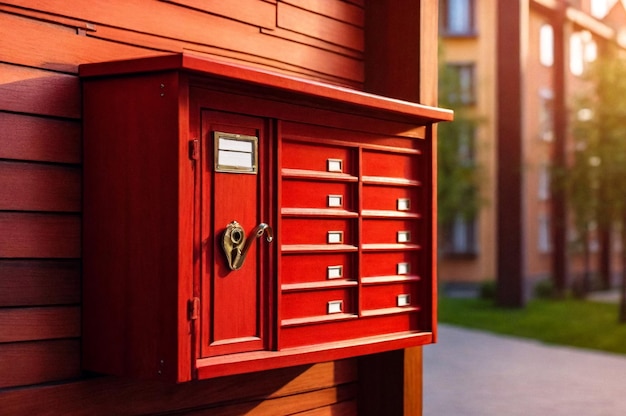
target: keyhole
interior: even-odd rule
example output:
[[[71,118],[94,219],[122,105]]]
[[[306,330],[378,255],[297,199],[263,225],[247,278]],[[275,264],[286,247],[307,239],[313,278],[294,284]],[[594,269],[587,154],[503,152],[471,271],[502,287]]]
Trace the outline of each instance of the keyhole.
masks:
[[[237,229],[231,231],[231,240],[233,244],[240,244],[243,239],[243,233],[241,230]]]

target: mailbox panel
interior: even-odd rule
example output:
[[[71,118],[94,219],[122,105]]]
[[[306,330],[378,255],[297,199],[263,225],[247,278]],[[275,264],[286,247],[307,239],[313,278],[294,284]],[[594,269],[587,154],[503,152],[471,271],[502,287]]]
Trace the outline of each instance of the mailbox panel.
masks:
[[[262,289],[266,276],[260,268],[260,251],[249,232],[265,220],[260,199],[264,164],[260,150],[267,139],[265,135],[265,123],[263,119],[214,111],[202,110],[201,117],[202,170],[203,174],[199,201],[203,208],[200,220],[202,224],[202,239],[212,246],[204,252],[202,287],[204,291],[203,312],[209,324],[203,330],[201,356],[211,356],[261,350],[267,346],[264,334],[266,307]],[[238,224],[241,235],[235,237],[235,231],[229,241],[238,240],[228,251],[244,251],[249,239],[254,245],[243,255],[241,266],[234,270],[231,263],[236,255],[229,257],[225,254],[225,234],[228,226],[234,222]]]
[[[363,176],[387,177],[409,179],[419,179],[419,167],[420,161],[418,155],[408,154],[391,151],[386,152],[365,150],[363,153]]]
[[[334,321],[329,321],[308,325],[291,325],[281,329],[282,347],[286,349],[308,346],[312,344],[312,334],[315,334],[315,343],[324,344],[343,341],[340,345],[346,345],[344,341],[358,339],[368,343],[374,342],[377,338],[387,341],[392,341],[392,337],[384,337],[390,334],[395,334],[400,339],[408,335],[405,328],[414,328],[419,326],[419,314],[388,314],[382,315],[372,314],[366,317],[358,318],[354,316],[342,317]]]
[[[363,244],[406,244],[419,245],[423,240],[418,220],[394,219],[366,219],[363,223]]]
[[[356,258],[354,254],[342,253],[330,253],[326,254],[315,253],[298,255],[296,254],[283,255],[281,259],[281,281],[283,286],[288,285],[303,285],[307,283],[315,283],[322,284],[347,280],[356,280],[357,276],[354,264]]]
[[[356,236],[354,231],[355,225],[353,220],[345,219],[288,218],[282,220],[281,232],[282,243],[286,245],[317,245],[326,246],[327,249],[338,248],[344,245],[350,245],[354,246],[356,242]]]
[[[363,197],[363,209],[370,210],[386,211],[391,212],[395,211],[400,214],[408,215],[419,216],[420,210],[424,208],[421,196],[421,188],[416,186],[412,187],[407,186],[403,187],[394,186],[364,185],[362,193]]]
[[[83,354],[85,370],[178,382],[331,360],[431,343],[436,339],[435,290],[433,233],[436,223],[432,124],[452,117],[448,111],[183,54],[82,66],[85,106],[85,261]]]
[[[355,289],[349,288],[322,290],[292,291],[283,293],[281,306],[282,310],[282,325],[307,324],[325,321],[346,315],[356,315]]]
[[[304,142],[293,142],[285,139],[282,146],[283,168],[290,168],[332,173],[349,173],[354,172],[355,163],[349,149],[339,146],[322,145]]]
[[[298,212],[294,210],[289,210],[289,208],[305,208],[319,210],[325,209],[342,210],[354,212],[356,209],[354,194],[355,190],[353,185],[345,182],[341,182],[304,180],[284,180],[282,186],[282,206],[285,213]],[[323,212],[317,211],[318,215],[323,215]]]
[[[418,302],[418,282],[404,282],[384,285],[369,285],[363,288],[362,307],[364,311],[377,311],[380,313],[402,313],[415,311],[419,307]]]

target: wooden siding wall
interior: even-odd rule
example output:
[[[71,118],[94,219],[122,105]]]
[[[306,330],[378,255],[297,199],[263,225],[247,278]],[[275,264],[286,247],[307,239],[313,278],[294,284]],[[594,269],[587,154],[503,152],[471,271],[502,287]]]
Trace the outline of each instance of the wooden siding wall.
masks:
[[[4,414],[140,414],[159,413],[229,415],[234,414],[275,415],[281,414],[322,415],[347,415],[356,413],[358,360],[346,360],[175,386],[135,382],[104,377],[91,378],[80,371],[81,267],[81,100],[77,66],[83,63],[147,56],[185,50],[350,87],[364,89],[364,42],[365,0],[92,0],[88,1],[10,0],[0,2],[0,410]]]

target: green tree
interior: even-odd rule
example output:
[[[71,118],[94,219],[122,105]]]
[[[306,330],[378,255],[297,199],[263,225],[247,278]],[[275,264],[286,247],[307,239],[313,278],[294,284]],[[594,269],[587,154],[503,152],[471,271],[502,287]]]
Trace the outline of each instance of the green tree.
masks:
[[[618,54],[617,48],[608,48],[589,69],[586,78],[589,89],[575,100],[575,114],[572,131],[575,142],[572,162],[565,173],[564,180],[567,192],[569,205],[573,212],[574,222],[585,248],[590,225],[595,224],[602,230],[621,229],[622,257],[626,261],[626,90],[626,59]],[[622,278],[622,293],[620,305],[620,321],[626,322],[626,263],[623,263]],[[587,282],[585,289],[590,288]]]
[[[440,124],[438,128],[438,224],[443,243],[447,240],[447,233],[452,227],[455,221],[461,219],[467,222],[474,221],[481,206],[480,189],[480,168],[475,156],[476,152],[475,133],[479,120],[471,115],[468,107],[466,86],[462,84],[458,71],[444,63],[439,66],[439,105],[454,110],[456,119],[452,122]]]

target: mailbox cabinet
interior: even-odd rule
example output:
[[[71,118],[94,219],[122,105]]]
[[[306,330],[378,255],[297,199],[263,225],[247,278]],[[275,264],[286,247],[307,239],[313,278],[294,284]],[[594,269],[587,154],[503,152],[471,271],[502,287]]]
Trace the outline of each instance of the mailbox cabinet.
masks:
[[[184,54],[81,66],[84,104],[84,200],[83,365],[86,370],[142,378],[159,378],[178,382],[349,357],[431,343],[435,340],[436,304],[434,225],[435,172],[433,123],[452,118],[448,111]]]

